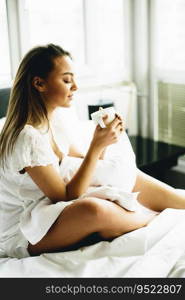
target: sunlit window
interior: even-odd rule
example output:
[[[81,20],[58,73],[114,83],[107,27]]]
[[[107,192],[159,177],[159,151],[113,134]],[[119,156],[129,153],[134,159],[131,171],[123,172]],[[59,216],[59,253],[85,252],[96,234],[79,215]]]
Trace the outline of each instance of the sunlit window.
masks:
[[[84,36],[83,9],[83,0],[39,0],[26,0],[24,8],[27,14],[28,18],[29,48],[36,45],[51,43],[59,44],[60,45],[67,50],[71,52],[73,57],[78,58],[78,62],[79,60],[82,65],[84,62]]]
[[[5,85],[8,81],[9,83],[11,75],[10,68],[10,59],[9,54],[8,35],[7,24],[6,9],[6,5],[5,0],[1,0],[0,3],[0,47],[0,76],[1,82],[0,80],[0,85]]]
[[[92,7],[91,12],[90,35],[92,51],[89,50],[91,55],[90,59],[92,64],[95,71],[100,77],[105,76],[113,79],[120,76],[124,79],[125,58],[125,54],[124,47],[125,49],[124,40],[125,29],[124,26],[124,15],[123,0],[95,0],[91,1]]]
[[[58,44],[71,53],[76,65],[76,73],[79,77],[81,82],[89,85],[126,80],[127,71],[125,67],[125,37],[124,0],[26,0],[12,0],[8,2],[8,13],[10,22],[9,26],[11,42],[11,51],[15,51],[10,55],[14,60],[16,69],[16,65],[27,51],[36,46],[51,43]],[[1,80],[10,77],[10,69],[8,39],[8,33],[7,29],[5,0],[0,0],[0,37],[1,41],[0,56],[1,69],[0,67]],[[11,29],[16,27],[16,31]]]
[[[185,71],[185,10],[185,0],[156,0],[155,4],[156,4],[155,8],[156,22],[156,28],[155,32],[156,38],[155,43],[157,58],[156,64],[158,69],[178,71]]]
[[[76,63],[77,69],[81,74],[96,77],[101,81],[107,77],[112,78],[116,78],[123,79],[124,75],[124,45],[124,23],[123,0],[95,0],[91,1],[85,0],[52,0],[52,5],[50,0],[26,0],[24,9],[27,16],[27,30],[29,38],[27,44],[27,48],[40,44],[53,43],[59,44],[72,53]]]

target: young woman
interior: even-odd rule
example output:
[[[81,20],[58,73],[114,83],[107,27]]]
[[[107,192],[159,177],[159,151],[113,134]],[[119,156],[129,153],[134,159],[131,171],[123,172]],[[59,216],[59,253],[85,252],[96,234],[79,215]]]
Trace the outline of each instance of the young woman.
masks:
[[[103,159],[104,151],[109,145],[117,143],[124,129],[122,120],[118,115],[104,130],[97,125],[88,150],[80,167],[70,181],[66,185],[60,173],[60,163],[65,155],[82,157],[74,145],[70,145],[62,131],[59,139],[52,124],[53,113],[57,107],[69,107],[73,98],[73,93],[77,90],[71,57],[70,53],[58,46],[49,43],[49,45],[35,48],[28,52],[20,64],[11,93],[6,120],[0,136],[0,161],[1,165],[0,174],[1,178],[0,189],[0,218],[1,222],[0,231],[0,246],[8,256],[17,257],[22,257],[60,250],[77,243],[94,233],[98,234],[100,238],[109,240],[146,225],[150,221],[149,217],[138,212],[130,212],[112,202],[97,198],[88,197],[83,199],[78,199],[87,189],[89,185],[98,160]],[[174,189],[138,171],[137,179],[133,191],[140,191],[139,201],[150,208],[159,211],[168,207],[185,208],[185,199],[175,193]]]

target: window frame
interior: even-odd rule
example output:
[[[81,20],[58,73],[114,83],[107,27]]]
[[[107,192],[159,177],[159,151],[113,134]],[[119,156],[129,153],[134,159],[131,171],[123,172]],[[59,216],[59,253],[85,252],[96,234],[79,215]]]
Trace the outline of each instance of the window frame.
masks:
[[[81,89],[85,89],[93,87],[114,85],[122,82],[131,80],[131,55],[130,46],[123,54],[125,62],[127,58],[127,64],[125,74],[120,74],[120,78],[118,80],[109,82],[108,78],[104,78],[101,82],[92,71],[91,67],[92,63],[93,50],[92,43],[89,32],[91,27],[90,22],[93,20],[90,20],[90,13],[93,8],[93,1],[83,0],[83,10],[85,49],[84,48],[85,60],[85,65],[80,66],[81,70],[82,70],[77,77],[78,82]],[[8,33],[9,39],[10,55],[11,75],[13,80],[19,64],[26,49],[25,45],[27,44],[29,37],[29,33],[25,30],[27,17],[24,11],[24,5],[26,5],[26,0],[6,0],[7,11]],[[128,12],[129,10],[129,0],[123,0],[124,18],[125,36],[125,40],[131,47],[131,42],[129,35],[130,27],[130,20]]]
[[[150,33],[149,48],[150,61],[149,64],[149,78],[150,90],[149,94],[150,98],[150,132],[149,136],[153,139],[157,141],[159,140],[159,133],[158,128],[159,124],[158,107],[159,104],[158,99],[158,89],[157,85],[159,81],[164,82],[180,84],[185,84],[185,71],[178,71],[166,69],[162,69],[157,68],[156,64],[157,56],[157,51],[156,46],[157,48],[156,36],[155,25],[157,21],[156,8],[156,0],[149,0],[149,11],[148,9],[150,23],[149,26]]]

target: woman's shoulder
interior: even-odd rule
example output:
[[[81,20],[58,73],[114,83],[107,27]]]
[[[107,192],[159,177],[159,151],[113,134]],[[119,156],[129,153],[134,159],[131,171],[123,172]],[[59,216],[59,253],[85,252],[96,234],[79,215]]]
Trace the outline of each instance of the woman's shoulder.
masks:
[[[27,124],[22,128],[22,129],[17,137],[14,147],[14,150],[21,149],[25,150],[25,148],[28,149],[34,149],[36,150],[38,148],[45,147],[48,141],[46,135],[42,134],[39,130],[31,125]]]
[[[51,148],[49,145],[48,138],[46,138],[46,135],[42,134],[39,130],[31,125],[27,124],[26,124],[22,130],[20,132],[17,138],[12,152],[9,158],[9,165],[11,166],[12,170],[17,171],[15,172],[22,170],[26,167],[31,166],[31,167],[36,166],[44,166],[55,162],[56,161],[56,157],[51,150]]]
[[[25,124],[23,128],[20,132],[20,134],[25,135],[29,135],[33,136],[31,135],[37,135],[35,136],[40,135],[41,135],[41,131],[35,127],[29,124]]]
[[[22,140],[23,139],[31,139],[29,140],[39,139],[43,140],[43,138],[47,132],[46,131],[44,132],[43,130],[43,132],[35,127],[29,124],[26,124],[22,129],[19,134],[18,139]]]

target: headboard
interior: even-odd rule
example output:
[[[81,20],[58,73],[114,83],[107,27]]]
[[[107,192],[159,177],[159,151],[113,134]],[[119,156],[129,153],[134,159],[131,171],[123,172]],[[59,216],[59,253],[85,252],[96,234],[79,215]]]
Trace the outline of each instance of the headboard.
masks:
[[[2,88],[4,89],[0,89],[0,118],[4,117],[6,114],[8,104],[10,93],[10,88]]]

